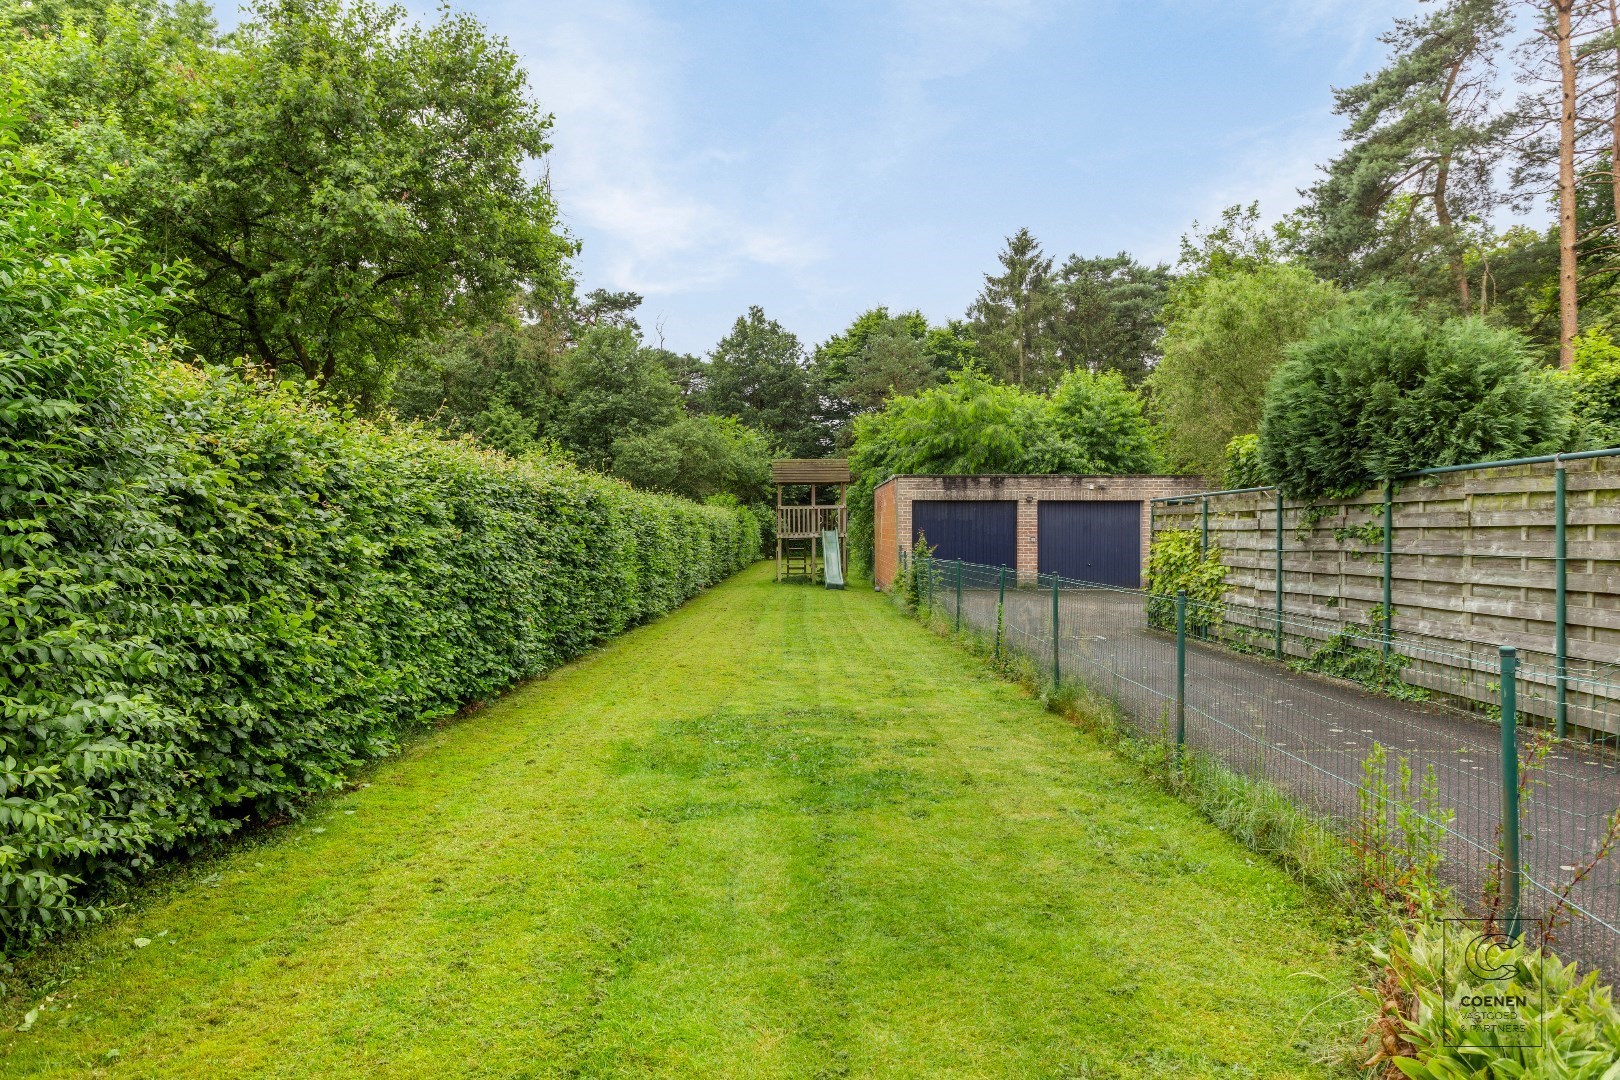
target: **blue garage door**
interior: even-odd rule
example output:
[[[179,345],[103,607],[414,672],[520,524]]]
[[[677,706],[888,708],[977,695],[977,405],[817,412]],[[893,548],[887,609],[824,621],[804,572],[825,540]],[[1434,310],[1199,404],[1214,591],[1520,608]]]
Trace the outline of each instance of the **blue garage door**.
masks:
[[[1017,506],[1015,501],[945,501],[919,500],[912,503],[913,545],[920,534],[933,549],[935,559],[957,560],[994,566],[1016,567],[1017,540],[1016,536]]]
[[[1038,504],[1038,549],[1039,571],[1087,582],[1133,588],[1140,588],[1140,547],[1141,503],[1136,501],[1043,501]]]

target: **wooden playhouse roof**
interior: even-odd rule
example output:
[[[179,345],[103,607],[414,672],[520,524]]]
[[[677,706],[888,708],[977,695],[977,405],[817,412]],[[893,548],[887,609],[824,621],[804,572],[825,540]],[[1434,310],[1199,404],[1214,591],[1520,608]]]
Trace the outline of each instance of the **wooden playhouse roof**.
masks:
[[[847,484],[852,480],[847,459],[821,459],[783,459],[772,462],[772,481],[777,484]]]

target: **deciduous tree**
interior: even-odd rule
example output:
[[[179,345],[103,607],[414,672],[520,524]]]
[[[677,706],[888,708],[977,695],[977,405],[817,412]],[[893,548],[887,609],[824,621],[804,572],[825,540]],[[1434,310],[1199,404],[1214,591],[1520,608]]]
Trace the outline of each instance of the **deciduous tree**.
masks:
[[[192,267],[191,288],[178,307],[178,324],[193,348],[216,361],[247,355],[267,368],[295,372],[367,404],[381,404],[408,344],[461,322],[497,315],[524,284],[546,294],[564,291],[572,243],[560,232],[550,191],[529,172],[546,151],[550,120],[532,100],[515,54],[468,15],[446,14],[430,27],[413,23],[403,9],[359,0],[259,0],[238,29],[224,38],[175,43],[173,33],[146,34],[148,26],[200,25],[151,15],[158,5],[110,10],[96,34],[68,23],[9,51],[37,106],[27,137],[91,168],[98,158],[129,162],[108,198],[116,212],[140,227],[150,259],[183,260]]]
[[[657,355],[641,347],[634,333],[628,327],[603,325],[588,329],[562,363],[558,381],[559,405],[554,422],[548,430],[587,467],[606,470],[612,462],[611,446],[619,439],[643,434],[673,424],[681,415],[679,392]]]
[[[819,417],[820,403],[803,348],[797,337],[755,306],[737,319],[730,333],[718,343],[704,368],[701,407],[707,414],[735,417],[748,426],[764,433],[774,443],[791,454],[808,457],[821,456],[831,443]]]
[[[1338,301],[1337,290],[1296,265],[1260,264],[1256,268],[1208,275],[1183,294],[1179,285],[1168,308],[1162,359],[1146,381],[1151,409],[1163,432],[1169,464],[1213,479],[1222,473],[1225,445],[1235,436],[1255,431],[1267,382],[1284,357],[1286,346],[1303,337],[1312,323]]]

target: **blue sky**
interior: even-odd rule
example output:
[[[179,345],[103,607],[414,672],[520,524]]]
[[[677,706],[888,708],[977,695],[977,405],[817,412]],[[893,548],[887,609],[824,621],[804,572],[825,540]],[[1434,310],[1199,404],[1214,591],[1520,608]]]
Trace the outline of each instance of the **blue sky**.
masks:
[[[863,2],[733,3],[642,0],[459,0],[524,57],[537,98],[557,118],[550,171],[568,228],[584,243],[578,266],[583,284],[644,293],[643,327],[675,349],[704,353],[750,304],[758,304],[812,345],[868,307],[919,308],[934,321],[962,315],[1006,235],[1027,224],[1052,254],[1107,254],[1124,249],[1146,259],[1173,260],[1180,234],[1229,203],[1259,199],[1268,218],[1287,210],[1337,143],[1329,87],[1353,81],[1381,60],[1377,38],[1394,16],[1419,10],[1415,0],[1094,0],[1069,4],[1026,0],[867,0]]]

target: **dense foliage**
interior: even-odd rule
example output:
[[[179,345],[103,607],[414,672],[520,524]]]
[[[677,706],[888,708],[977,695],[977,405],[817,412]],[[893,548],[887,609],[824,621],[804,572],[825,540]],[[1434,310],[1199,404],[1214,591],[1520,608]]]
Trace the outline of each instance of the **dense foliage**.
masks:
[[[612,465],[611,447],[616,440],[663,428],[681,417],[680,393],[662,362],[640,346],[633,332],[623,327],[594,327],[584,335],[579,344],[564,356],[558,376],[558,399],[552,428],[560,442],[592,468],[606,469]]]
[[[1294,346],[1268,388],[1259,432],[1262,469],[1267,477],[1293,498],[1350,497],[1387,478],[1412,469],[1553,452],[1565,448],[1571,422],[1557,386],[1536,370],[1522,336],[1472,318],[1441,322],[1412,312],[1395,298],[1374,297],[1345,307],[1324,319],[1308,338]]]
[[[1227,590],[1225,579],[1227,571],[1219,548],[1211,544],[1206,550],[1198,530],[1171,528],[1158,531],[1153,537],[1145,577],[1149,596],[1147,614],[1151,625],[1174,630],[1176,594],[1184,590],[1187,595],[1186,627],[1205,633],[1219,626],[1223,613],[1222,601]]]
[[[523,461],[407,427],[387,429],[336,416],[293,384],[263,385],[225,370],[186,368],[163,355],[161,279],[130,277],[119,270],[133,241],[90,200],[62,193],[62,177],[32,153],[10,148],[0,158],[0,460],[0,659],[7,673],[0,710],[0,942],[12,949],[63,923],[82,920],[96,884],[147,865],[162,852],[226,834],[248,819],[292,812],[300,796],[336,785],[359,763],[392,750],[403,734],[563,661],[600,639],[660,613],[758,555],[758,524],[746,514],[643,493],[540,457]]]
[[[1265,486],[1266,482],[1259,455],[1259,436],[1253,433],[1234,437],[1227,445],[1225,452],[1225,460],[1221,477],[1221,486],[1227,489],[1235,489]]]
[[[89,174],[122,164],[104,195],[115,214],[140,229],[142,258],[191,265],[190,289],[176,299],[176,321],[194,349],[216,362],[247,355],[263,367],[296,372],[375,406],[384,400],[408,344],[463,319],[501,312],[519,287],[561,292],[573,243],[560,233],[550,190],[533,178],[531,164],[546,154],[550,121],[531,99],[516,55],[469,16],[446,12],[434,25],[417,25],[402,8],[359,0],[260,0],[234,32],[223,36],[183,4],[90,5],[58,25],[33,21],[34,34],[9,43],[7,60],[27,93],[25,136]]]
[[[743,504],[763,506],[771,496],[770,447],[759,433],[731,418],[704,416],[684,418],[669,425],[617,440],[611,448],[614,474],[642,489],[670,493],[701,501],[725,494]]]
[[[1153,434],[1138,400],[1117,372],[1095,375],[1081,368],[1067,373],[1048,397],[996,382],[975,367],[954,374],[944,385],[890,400],[882,411],[857,418],[850,460],[854,479],[851,494],[851,549],[871,555],[872,490],[893,474],[1041,473],[1102,474],[1152,473],[1159,465]]]
[[[854,417],[881,407],[889,397],[909,395],[934,384],[979,358],[971,328],[956,319],[942,326],[931,326],[921,312],[914,311],[893,315],[882,306],[863,312],[844,330],[816,347],[811,365],[822,402],[822,422],[828,427],[835,445],[846,446],[852,434],[850,426]]]
[[[1080,367],[1093,372],[1116,371],[1138,383],[1158,357],[1159,317],[1171,280],[1168,266],[1143,266],[1126,253],[1089,259],[1072,254],[1058,270],[1027,227],[1008,237],[998,257],[999,272],[985,275],[983,285],[968,313],[977,353],[990,371],[1005,381],[1030,389],[1048,389],[1065,373]]]
[[[1257,430],[1266,382],[1283,359],[1286,346],[1304,336],[1311,324],[1338,301],[1337,292],[1299,267],[1262,262],[1250,268],[1195,273],[1177,284],[1167,309],[1162,359],[1146,381],[1154,415],[1164,429],[1166,453],[1172,465],[1211,478],[1220,475],[1226,446],[1233,437]]]
[[[829,449],[828,433],[819,422],[819,394],[804,348],[797,337],[755,306],[735,321],[732,330],[718,343],[703,368],[700,409],[707,414],[732,417],[763,433],[771,442],[793,456],[819,457]]]
[[[1620,350],[1605,332],[1595,328],[1576,338],[1574,364],[1559,375],[1567,394],[1576,428],[1570,444],[1585,449],[1620,447]]]
[[[552,323],[521,323],[514,319],[493,322],[475,329],[459,329],[430,344],[417,345],[401,368],[388,405],[403,418],[431,423],[452,434],[473,434],[486,444],[519,456],[549,438],[556,439],[549,426],[558,409],[558,369],[564,354],[561,334]]]

